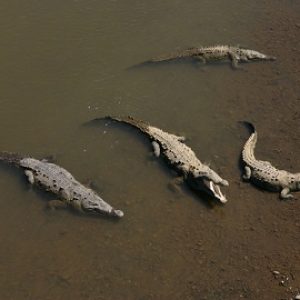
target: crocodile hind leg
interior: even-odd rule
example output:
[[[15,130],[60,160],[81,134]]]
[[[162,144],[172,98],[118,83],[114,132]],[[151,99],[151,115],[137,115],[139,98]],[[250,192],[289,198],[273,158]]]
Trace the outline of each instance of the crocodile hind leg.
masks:
[[[61,200],[55,199],[57,200],[52,200],[48,201],[47,205],[49,209],[53,210],[58,209],[65,208],[67,207],[67,203]]]
[[[30,184],[34,184],[34,180],[35,182],[33,172],[29,170],[25,170],[24,172],[27,177],[28,180]]]
[[[187,141],[187,138],[184,136],[177,136],[178,141],[183,142]]]
[[[283,189],[282,190],[280,194],[280,198],[285,199],[292,199],[295,197],[290,193],[290,189],[287,187]]]
[[[251,176],[251,171],[250,167],[246,166],[245,166],[244,170],[245,172],[242,177],[244,180],[250,180]]]
[[[173,192],[175,192],[181,194],[182,194],[182,189],[181,191],[180,184],[181,186],[184,182],[184,178],[182,177],[178,177],[174,178],[168,185],[168,188]]]
[[[83,212],[82,205],[81,207],[81,202],[78,200],[73,200],[71,203],[73,208],[77,211],[82,212]]]
[[[56,162],[56,155],[49,155],[47,156],[40,160],[43,162],[54,163]]]
[[[203,63],[201,64],[206,64],[207,61],[204,55],[198,55],[196,56],[193,57],[197,60],[197,62]]]

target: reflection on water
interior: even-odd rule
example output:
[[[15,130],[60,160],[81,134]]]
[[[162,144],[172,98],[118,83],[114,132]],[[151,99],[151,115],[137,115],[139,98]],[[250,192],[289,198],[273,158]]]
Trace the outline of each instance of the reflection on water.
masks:
[[[15,151],[40,158],[55,154],[58,162],[81,181],[93,179],[101,196],[109,203],[125,211],[125,217],[117,222],[102,218],[92,218],[67,211],[48,212],[44,205],[51,196],[28,187],[21,170],[1,166],[0,173],[1,205],[0,218],[1,245],[0,250],[0,299],[222,299],[236,299],[236,295],[250,295],[248,288],[247,262],[238,257],[250,256],[256,248],[252,235],[246,240],[240,224],[258,209],[245,199],[243,206],[239,199],[247,187],[239,186],[239,173],[237,160],[242,142],[246,136],[235,122],[246,116],[242,109],[249,106],[249,100],[241,103],[241,115],[237,114],[236,101],[254,92],[261,93],[276,66],[269,64],[250,64],[235,72],[226,64],[203,66],[186,63],[173,63],[156,66],[131,67],[152,57],[191,46],[225,43],[238,44],[244,43],[255,49],[261,45],[252,34],[255,18],[259,23],[263,21],[258,1],[247,2],[225,1],[171,1],[22,1],[12,1],[0,3],[1,63],[0,117],[1,121],[1,150]],[[118,130],[104,124],[94,127],[81,126],[85,122],[99,116],[131,114],[167,131],[187,136],[189,144],[200,158],[232,183],[227,196],[229,200],[227,207],[205,205],[205,200],[183,188],[182,193],[175,193],[166,188],[173,175],[159,160],[151,159],[149,142],[134,130]],[[234,287],[229,293],[227,286]]]

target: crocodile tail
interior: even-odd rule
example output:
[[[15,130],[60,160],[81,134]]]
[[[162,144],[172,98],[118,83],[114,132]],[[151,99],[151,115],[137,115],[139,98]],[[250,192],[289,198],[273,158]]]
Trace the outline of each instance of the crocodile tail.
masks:
[[[251,134],[255,132],[256,132],[255,126],[250,122],[246,121],[241,121],[241,123],[242,123],[248,128],[251,133]]]
[[[24,158],[20,155],[16,153],[14,153],[3,151],[4,152],[0,152],[0,161],[2,161],[18,165],[21,159],[23,159]]]
[[[172,60],[176,60],[182,58],[187,58],[192,56],[198,52],[198,48],[193,47],[182,51],[180,51],[167,55],[153,58],[149,60],[150,63],[170,61]]]
[[[163,56],[152,58],[147,62],[151,63],[164,62],[175,60],[180,58],[184,56],[179,54],[173,53],[175,54],[172,54],[167,56]]]
[[[148,132],[149,125],[143,121],[141,120],[134,119],[134,118],[130,116],[122,117],[111,116],[107,116],[103,119],[112,120],[125,123],[130,125],[134,127],[139,129],[140,130],[145,133],[149,133]]]
[[[254,125],[252,123],[245,121],[241,122],[250,130],[251,134],[244,146],[242,153],[242,157],[245,162],[250,164],[251,162],[251,161],[255,160],[254,150],[256,145],[257,139],[257,132]]]

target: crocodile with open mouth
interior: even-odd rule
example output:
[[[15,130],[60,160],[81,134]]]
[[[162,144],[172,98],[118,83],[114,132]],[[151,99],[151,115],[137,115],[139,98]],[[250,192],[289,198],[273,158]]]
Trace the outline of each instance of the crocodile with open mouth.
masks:
[[[227,202],[226,196],[222,194],[220,186],[229,186],[228,182],[220,177],[219,175],[208,166],[199,160],[193,150],[184,143],[185,137],[175,135],[164,131],[158,128],[149,125],[142,121],[134,119],[131,117],[125,117],[123,118],[108,116],[104,118],[94,119],[99,120],[108,119],[126,123],[140,130],[150,138],[152,142],[154,153],[157,157],[161,155],[165,158],[183,178],[192,189],[201,190],[223,203]]]
[[[31,184],[35,184],[47,191],[51,192],[59,197],[59,200],[49,200],[49,206],[54,207],[63,207],[70,206],[79,211],[86,212],[93,212],[97,214],[102,214],[121,218],[124,215],[122,211],[116,210],[102,199],[96,192],[80,183],[65,169],[53,163],[51,163],[45,160],[39,160],[28,157],[23,157],[17,154],[8,152],[0,152],[0,161],[11,163],[24,169],[25,174]]]

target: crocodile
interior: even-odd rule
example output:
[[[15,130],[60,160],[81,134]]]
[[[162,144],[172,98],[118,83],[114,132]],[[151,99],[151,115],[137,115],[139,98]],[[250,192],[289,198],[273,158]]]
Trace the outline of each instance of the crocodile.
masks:
[[[155,58],[150,59],[148,62],[152,63],[169,61],[173,60],[190,58],[204,63],[212,61],[226,60],[230,60],[234,68],[237,68],[239,62],[246,62],[260,60],[265,61],[272,60],[276,60],[276,57],[266,55],[257,51],[244,48],[237,46],[219,45],[208,47],[194,47],[186,49],[166,56],[162,56]]]
[[[294,196],[290,193],[293,191],[300,191],[300,173],[291,173],[284,170],[280,170],[276,168],[268,161],[263,161],[255,159],[254,150],[256,145],[257,139],[257,132],[253,124],[247,122],[243,122],[251,129],[251,134],[249,138],[245,144],[242,151],[242,159],[245,164],[243,178],[245,180],[250,180],[254,183],[261,187],[270,191],[280,192],[280,198],[285,199],[292,199]]]
[[[174,167],[174,168],[180,176],[178,179],[182,179],[184,181],[194,190],[201,190],[205,192],[222,203],[227,202],[226,196],[222,194],[220,186],[229,186],[228,182],[220,177],[218,174],[207,165],[201,162],[196,156],[193,150],[184,143],[185,139],[183,136],[179,136],[164,131],[158,128],[149,125],[143,121],[135,119],[129,116],[124,118],[109,116],[96,119],[94,120],[112,120],[126,123],[138,129],[147,136],[152,142],[153,149],[155,157],[163,156],[170,165]]]
[[[78,211],[85,212],[93,212],[97,214],[102,214],[117,217],[123,217],[124,213],[120,210],[116,210],[102,199],[96,192],[77,181],[67,170],[57,165],[46,160],[40,160],[29,157],[24,157],[16,153],[4,152],[0,152],[0,160],[14,165],[23,169],[26,176],[30,184],[34,184],[45,190],[57,195],[60,200],[50,200],[48,204],[51,207],[65,207],[69,206],[74,208]]]

